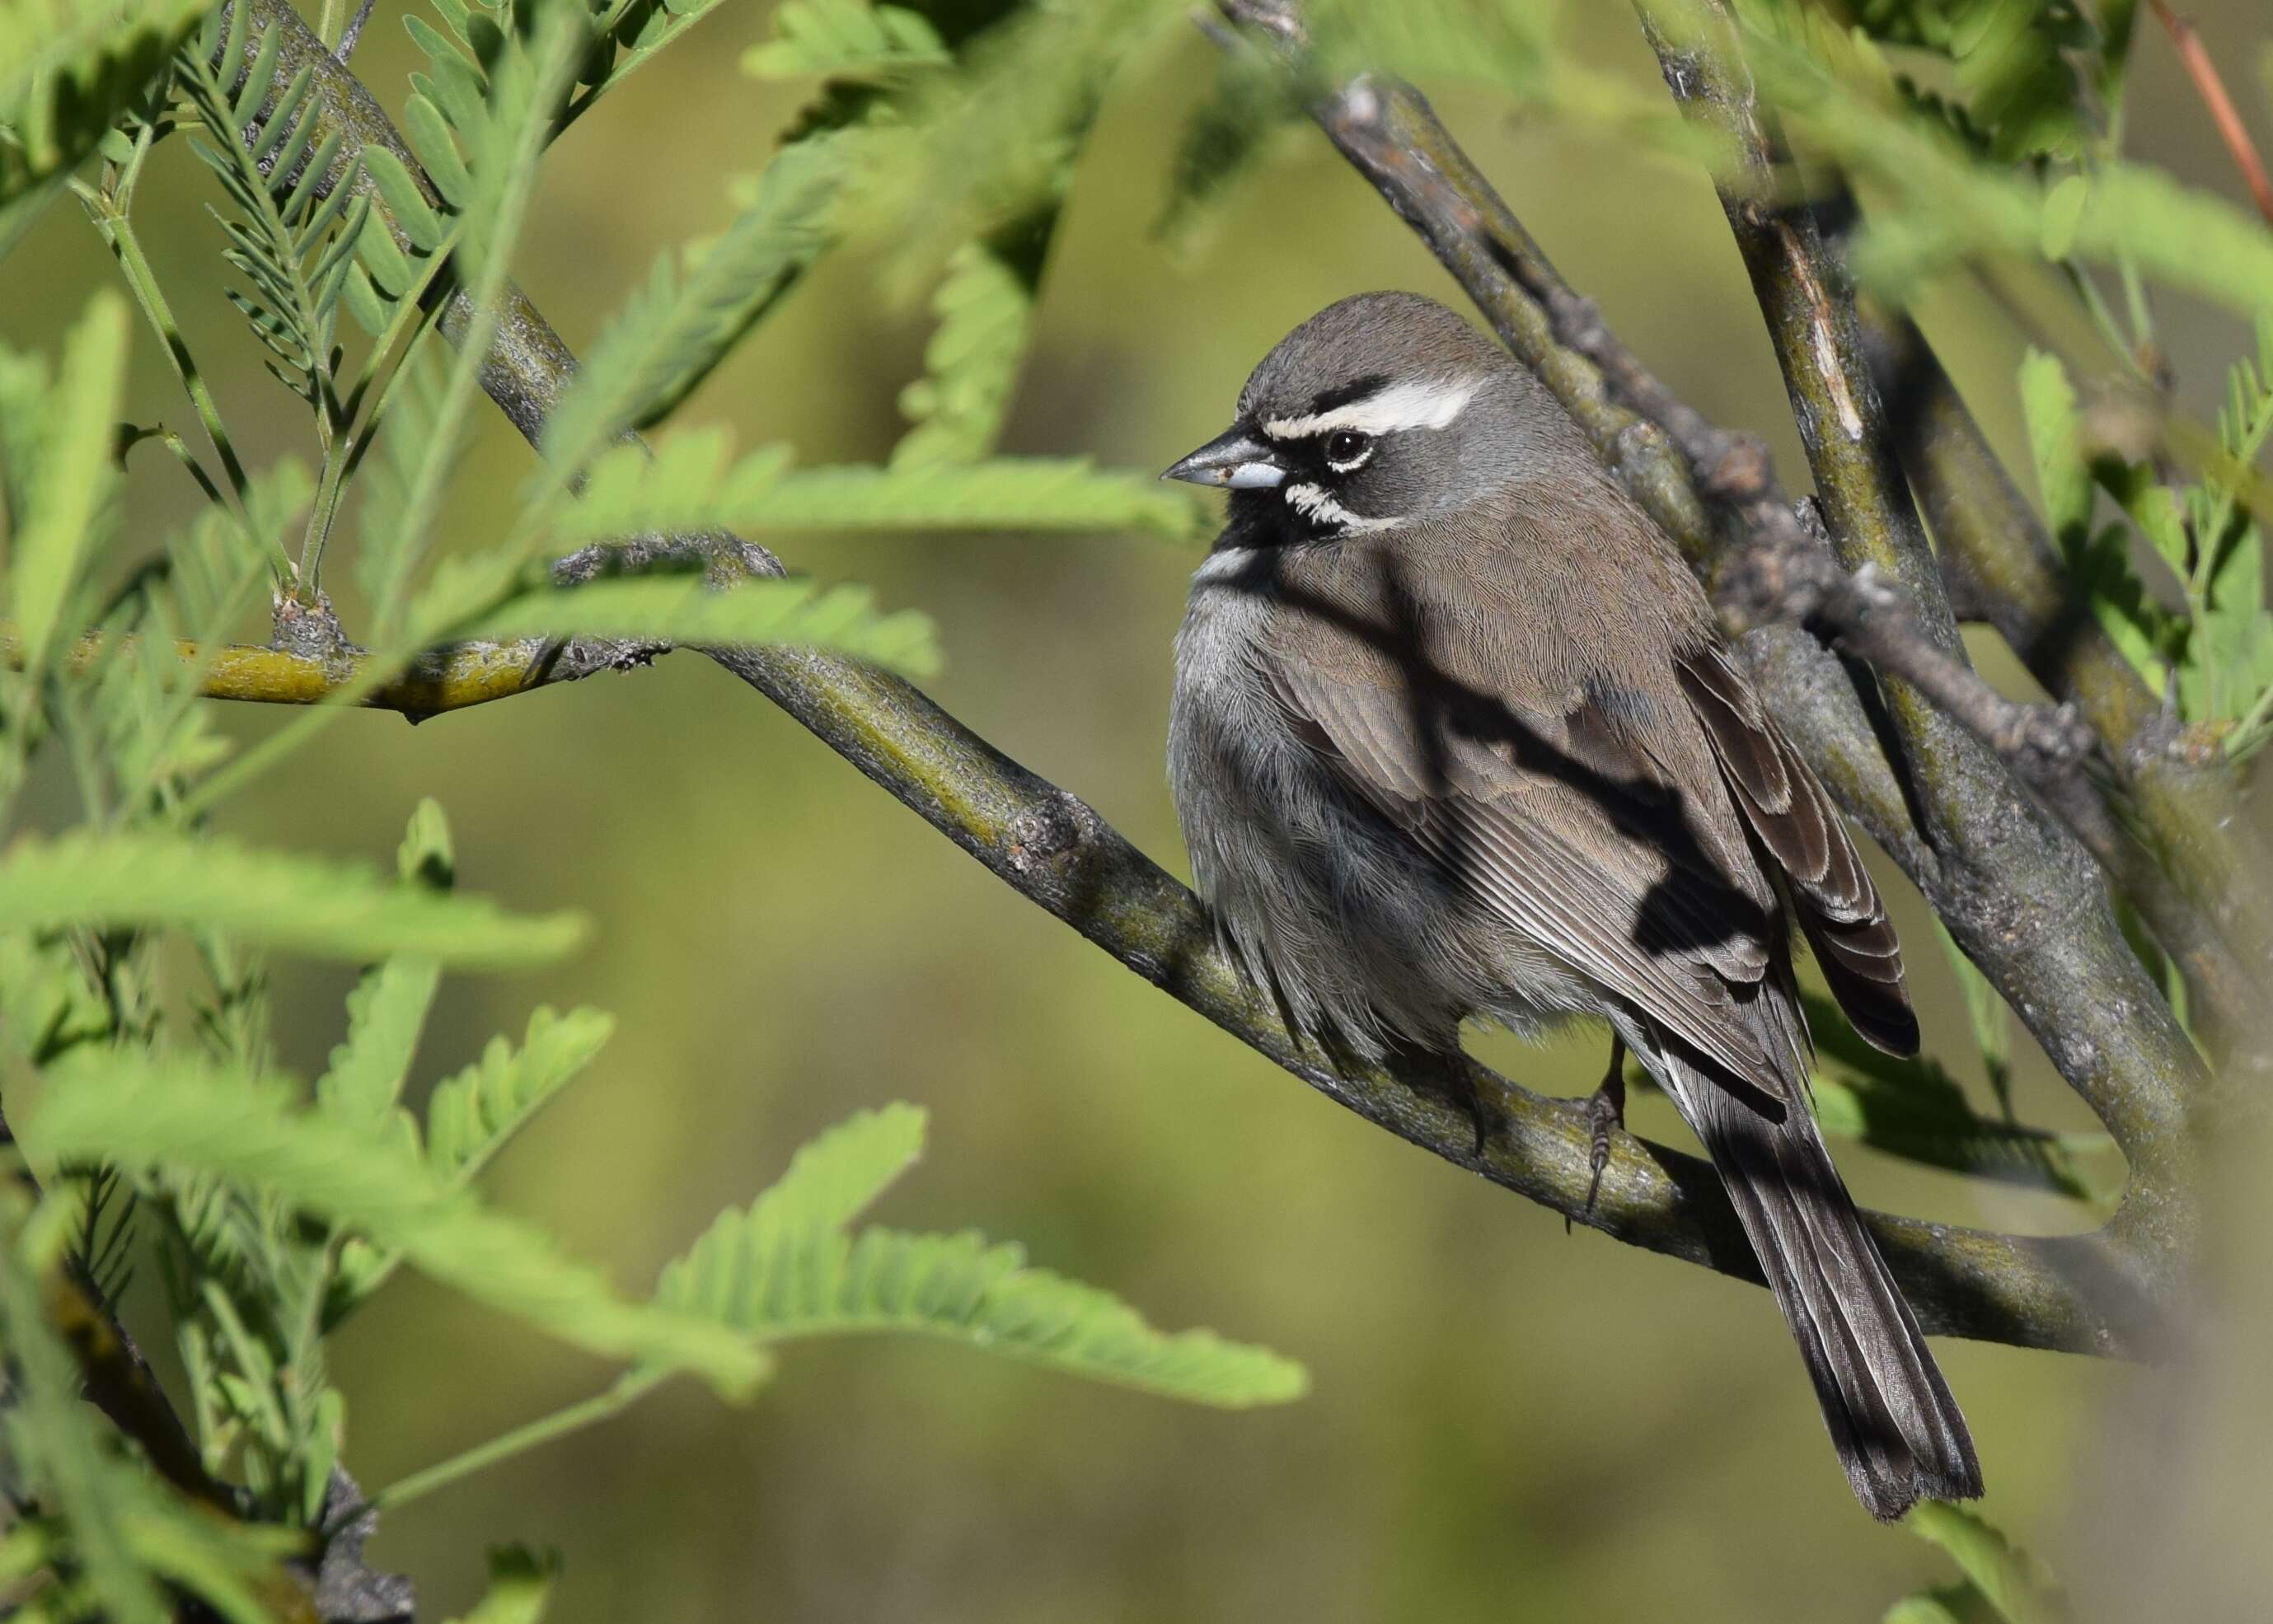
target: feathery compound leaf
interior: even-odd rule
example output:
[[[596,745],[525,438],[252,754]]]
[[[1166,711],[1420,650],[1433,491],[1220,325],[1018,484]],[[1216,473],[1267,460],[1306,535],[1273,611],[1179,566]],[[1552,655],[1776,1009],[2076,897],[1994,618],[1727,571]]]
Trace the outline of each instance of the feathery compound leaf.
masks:
[[[509,603],[480,623],[477,634],[490,638],[577,637],[716,647],[788,645],[823,648],[917,677],[934,675],[941,664],[934,629],[928,617],[915,610],[879,613],[868,588],[851,585],[822,589],[803,580],[752,580],[721,590],[709,589],[699,577],[600,581],[569,589],[538,592]]]
[[[0,855],[0,930],[42,930],[65,925],[172,927],[217,930],[255,942],[329,956],[366,960],[394,953],[418,954],[446,964],[499,968],[557,959],[578,946],[587,931],[581,917],[566,913],[524,918],[508,917],[486,899],[450,896],[388,883],[365,867],[162,834],[77,831],[49,842],[26,837]]]
[[[896,468],[969,462],[986,455],[997,439],[1028,341],[1035,296],[1032,271],[1039,271],[1039,244],[1027,256],[1024,268],[991,244],[971,242],[955,251],[933,304],[940,324],[926,350],[926,377],[904,389],[898,405],[915,426],[895,446],[889,461]]]
[[[0,5],[0,255],[4,257],[73,169],[96,151],[120,115],[144,93],[206,11],[206,0],[11,0]]]
[[[464,1186],[540,1109],[586,1067],[613,1031],[613,1018],[590,1008],[577,1008],[563,1016],[542,1007],[532,1014],[521,1047],[516,1051],[503,1037],[492,1037],[479,1061],[437,1086],[427,1109],[427,1161],[436,1177],[455,1186]]]
[[[581,494],[572,501],[564,495],[547,514],[547,530],[560,543],[716,529],[754,531],[799,529],[1000,528],[1094,533],[1136,529],[1178,540],[1197,538],[1211,528],[1203,498],[1143,474],[1096,468],[1085,459],[995,459],[966,465],[850,465],[792,470],[785,447],[764,447],[730,465],[724,430],[708,430],[667,436],[652,453],[635,445],[616,447],[596,461]]]
[[[698,1372],[730,1397],[746,1395],[762,1372],[762,1356],[731,1331],[694,1317],[626,1301],[596,1271],[561,1254],[539,1231],[483,1208],[469,1194],[444,1185],[407,1149],[346,1128],[319,1113],[296,1110],[289,1089],[272,1081],[220,1072],[184,1059],[116,1050],[94,1063],[75,1065],[41,1096],[26,1135],[57,1158],[109,1159],[125,1169],[208,1176],[258,1191],[397,1253],[440,1282],[562,1339],[600,1354]]]
[[[921,1150],[925,1116],[912,1106],[896,1105],[854,1117],[800,1150],[784,1177],[746,1209],[724,1213],[686,1254],[665,1268],[658,1284],[656,1303],[732,1327],[760,1342],[833,1332],[898,1330],[926,1334],[1104,1380],[1200,1402],[1235,1407],[1293,1399],[1304,1389],[1302,1367],[1266,1350],[1232,1343],[1204,1331],[1164,1335],[1109,1294],[1026,1267],[1016,1246],[989,1246],[978,1235],[924,1236],[872,1229],[855,1239],[844,1230]]]
[[[932,24],[920,14],[899,6],[869,4],[867,0],[784,0],[772,15],[774,39],[748,49],[741,59],[745,72],[764,80],[821,75],[871,81],[889,79],[918,69],[948,64],[950,58]]]
[[[252,35],[244,7],[214,11],[199,42],[178,56],[177,80],[206,125],[206,138],[191,142],[239,213],[236,220],[214,214],[230,243],[222,257],[245,281],[227,293],[273,355],[268,369],[319,415],[328,430],[341,421],[334,390],[336,312],[371,203],[356,182],[355,165],[326,186],[345,137],[337,131],[318,138],[321,119],[311,65],[280,85],[281,35],[273,25]]]
[[[1138,530],[1176,540],[1196,539],[1213,528],[1202,499],[1146,474],[1094,468],[1087,459],[1002,459],[962,466],[876,468],[854,466],[817,468],[789,473],[770,493],[765,515],[753,515],[746,528],[973,528],[1096,532]]]
[[[696,252],[673,250],[658,258],[648,282],[611,324],[548,419],[543,448],[556,476],[565,483],[625,430],[644,427],[667,412],[693,390],[799,273],[835,240],[828,216],[844,173],[844,148],[856,132],[803,140],[782,151],[761,178],[752,202],[723,234]]]
[[[1195,1402],[1232,1407],[1290,1401],[1303,1393],[1308,1379],[1299,1365],[1267,1350],[1226,1341],[1208,1330],[1163,1334],[1110,1294],[1024,1265],[1023,1250],[1012,1243],[990,1246],[979,1235],[913,1235],[873,1229],[854,1239],[836,1231],[783,1236],[771,1246],[730,1214],[663,1276],[656,1301],[691,1313],[709,1314],[763,1342],[822,1334],[892,1330],[928,1335],[1075,1373]]]
[[[1942,1549],[2007,1624],[2052,1624],[2067,1617],[2067,1599],[2041,1563],[1977,1515],[1947,1501],[1924,1501],[1905,1519],[1913,1531]]]
[[[1862,27],[1889,43],[1921,47],[1940,53],[1953,64],[1954,85],[1965,101],[1965,123],[1984,133],[1990,155],[2007,164],[2039,155],[2074,157],[2088,137],[2087,67],[2102,39],[2089,17],[2073,6],[2044,4],[2041,0],[1863,0],[1857,18]]]
[[[964,243],[1041,228],[1066,196],[1080,151],[1113,77],[1176,21],[1176,12],[1151,0],[1084,0],[1084,4],[1021,6],[958,48],[957,71],[919,78],[897,94],[862,155],[868,160],[855,176],[847,220],[892,247],[895,263],[889,282],[907,295],[937,277],[951,254]]]
[[[23,505],[14,515],[10,596],[26,671],[40,676],[56,648],[65,610],[94,550],[116,481],[113,445],[127,345],[127,309],[116,294],[98,292],[65,341],[59,376],[33,419],[26,393],[38,373],[13,357],[0,356],[0,364],[22,375],[5,390],[10,415],[27,416],[6,436],[11,456],[29,453],[28,468],[11,477],[22,481]],[[36,446],[23,443],[36,435]]]

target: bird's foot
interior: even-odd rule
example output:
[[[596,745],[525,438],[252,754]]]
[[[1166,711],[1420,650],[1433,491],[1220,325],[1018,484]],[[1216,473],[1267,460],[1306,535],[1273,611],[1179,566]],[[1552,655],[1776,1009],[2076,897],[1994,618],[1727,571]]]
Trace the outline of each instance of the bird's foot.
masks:
[[[1581,1216],[1591,1216],[1597,1201],[1602,1179],[1610,1156],[1612,1130],[1624,1130],[1625,1090],[1623,1071],[1625,1051],[1623,1042],[1615,1038],[1610,1062],[1602,1082],[1582,1108],[1590,1131],[1590,1184]],[[1570,1232],[1572,1220],[1566,1213],[1566,1234]]]

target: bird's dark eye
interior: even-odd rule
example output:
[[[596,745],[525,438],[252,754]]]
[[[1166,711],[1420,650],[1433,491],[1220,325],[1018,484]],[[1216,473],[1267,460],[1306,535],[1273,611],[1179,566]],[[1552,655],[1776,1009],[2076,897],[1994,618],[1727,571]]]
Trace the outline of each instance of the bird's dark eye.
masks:
[[[1363,462],[1370,454],[1373,445],[1372,438],[1362,432],[1351,430],[1339,430],[1330,434],[1325,442],[1325,455],[1330,465],[1339,471],[1350,471]]]

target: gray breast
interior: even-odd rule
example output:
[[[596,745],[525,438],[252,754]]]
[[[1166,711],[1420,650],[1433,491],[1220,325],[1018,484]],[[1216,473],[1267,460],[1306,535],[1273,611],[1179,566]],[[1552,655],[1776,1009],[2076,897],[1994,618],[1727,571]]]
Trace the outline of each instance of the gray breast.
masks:
[[[1537,979],[1536,958],[1452,892],[1425,857],[1354,797],[1287,725],[1257,662],[1275,602],[1260,560],[1246,549],[1214,552],[1196,575],[1190,606],[1178,635],[1169,740],[1169,780],[1200,893],[1213,912],[1225,946],[1309,1033],[1377,1056],[1390,1039],[1442,1049],[1456,1042],[1459,1022],[1474,1012],[1527,1027],[1546,1009],[1516,989]]]

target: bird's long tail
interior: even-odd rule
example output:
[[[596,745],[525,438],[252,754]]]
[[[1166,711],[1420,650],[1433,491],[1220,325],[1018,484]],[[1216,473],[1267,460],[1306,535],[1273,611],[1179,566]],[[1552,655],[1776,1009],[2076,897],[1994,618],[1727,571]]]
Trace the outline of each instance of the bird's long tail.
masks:
[[[1662,1039],[1636,1051],[1682,1111],[1714,1163],[1812,1380],[1834,1448],[1860,1502],[1878,1518],[1898,1519],[1920,1498],[1969,1499],[1984,1492],[1979,1464],[1965,1420],[1827,1151],[1811,1111],[1795,1087],[1780,1122],[1723,1087]],[[1797,1011],[1760,1010],[1766,1025],[1789,1029]],[[1764,1005],[1781,997],[1772,986],[1760,992]]]

